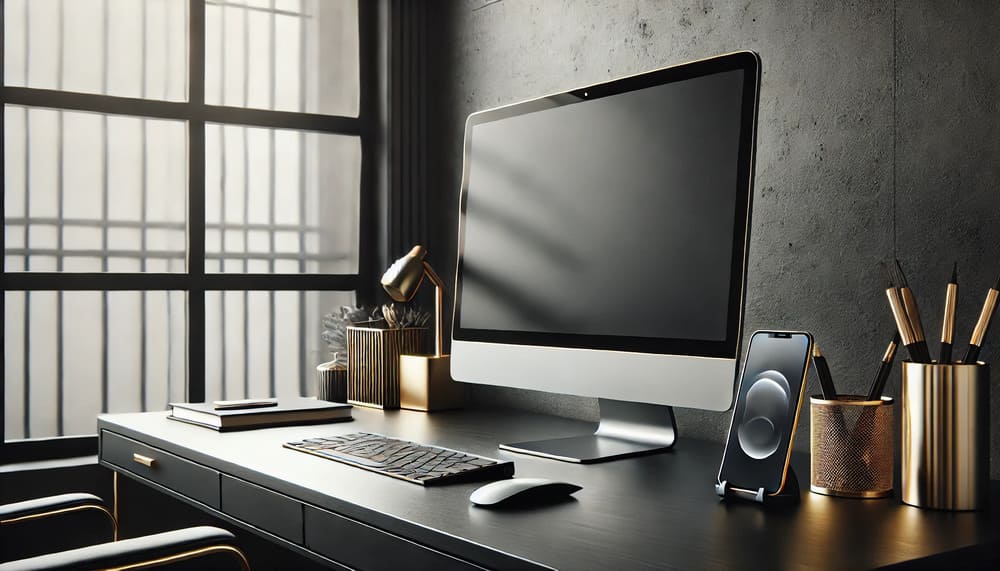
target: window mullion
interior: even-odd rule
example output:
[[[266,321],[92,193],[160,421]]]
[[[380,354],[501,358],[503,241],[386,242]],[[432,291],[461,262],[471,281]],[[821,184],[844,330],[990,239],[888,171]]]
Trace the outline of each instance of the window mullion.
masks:
[[[358,1],[360,76],[360,134],[362,149],[358,268],[361,280],[356,292],[359,303],[372,304],[379,298],[377,284],[378,272],[388,265],[388,230],[387,226],[389,171],[385,134],[377,127],[386,122],[389,114],[388,94],[384,87],[387,75],[388,25],[387,3]]]
[[[233,289],[246,290],[294,290],[349,291],[356,289],[359,279],[359,274],[255,274],[215,273],[192,278],[182,273],[69,273],[61,274],[57,272],[17,272],[4,274],[4,291],[141,291],[186,290],[197,288],[204,291]]]
[[[205,261],[205,122],[203,113],[195,113],[188,122],[188,245],[187,270],[189,278],[187,332],[187,390],[186,399],[191,402],[205,401],[205,349],[206,343],[205,320],[205,290],[204,283]],[[205,4],[203,0],[189,0],[189,58],[188,95],[189,103],[195,111],[204,109],[205,32]]]
[[[70,111],[79,111],[160,119],[188,120],[193,116],[213,123],[236,124],[257,127],[312,131],[323,133],[364,136],[364,123],[361,118],[298,112],[199,104],[192,99],[188,102],[167,101],[13,86],[0,86],[0,99],[4,104],[55,109]]]

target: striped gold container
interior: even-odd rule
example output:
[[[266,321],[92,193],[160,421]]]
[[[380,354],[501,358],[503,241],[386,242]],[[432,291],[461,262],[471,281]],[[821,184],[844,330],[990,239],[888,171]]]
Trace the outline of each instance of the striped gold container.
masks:
[[[348,371],[346,366],[336,361],[330,361],[316,366],[317,376],[317,398],[325,401],[342,403],[347,401]]]
[[[902,374],[902,441],[901,460],[902,502],[919,507],[948,510],[976,510],[988,506],[989,484],[990,370],[986,363],[966,364],[931,364],[904,362]]]
[[[348,371],[348,382],[347,401],[352,404],[385,409],[394,409],[400,407],[400,354],[424,354],[428,328],[413,328],[385,329],[361,326],[347,327]]]

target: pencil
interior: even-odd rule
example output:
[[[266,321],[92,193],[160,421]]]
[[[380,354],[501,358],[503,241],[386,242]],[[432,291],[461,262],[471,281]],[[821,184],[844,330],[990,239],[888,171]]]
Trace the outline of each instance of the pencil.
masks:
[[[917,303],[912,291],[909,287],[900,263],[897,258],[895,261],[895,274],[896,278],[895,282],[898,288],[903,305],[911,326],[916,349],[919,354],[918,361],[927,363],[931,361],[929,351],[927,347],[926,341]]]
[[[940,357],[938,362],[942,364],[950,363],[952,359],[952,347],[957,299],[958,288],[957,277],[957,261],[953,268],[953,273],[949,282],[946,288],[946,293],[944,313],[942,324]]]
[[[888,346],[877,371],[872,381],[872,384],[867,396],[867,400],[871,401],[880,399],[884,391],[884,387],[892,368],[895,355],[900,341],[900,337],[897,331]]]
[[[901,340],[906,348],[912,362],[922,362],[921,358],[914,340],[914,335],[901,298],[899,292],[893,283],[885,263],[880,264],[886,279],[886,293]]]
[[[818,345],[813,344],[813,361],[821,387],[823,398],[827,400],[836,400],[838,397],[826,359],[820,352]]]
[[[987,296],[980,314],[975,326],[963,363],[974,363],[978,360],[980,351],[986,334],[988,330],[993,316],[996,310],[1000,296],[1000,276],[998,276],[997,282],[994,287],[988,290]]]

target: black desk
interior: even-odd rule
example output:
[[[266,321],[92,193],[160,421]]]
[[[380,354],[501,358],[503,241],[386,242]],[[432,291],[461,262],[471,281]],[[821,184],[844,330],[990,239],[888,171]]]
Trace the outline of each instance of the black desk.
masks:
[[[722,445],[682,438],[673,452],[594,465],[577,465],[498,451],[497,442],[576,434],[592,428],[588,423],[525,413],[463,411],[431,414],[402,411],[384,413],[355,407],[355,422],[328,425],[278,428],[225,434],[169,420],[163,412],[103,415],[99,419],[102,464],[330,565],[332,559],[359,568],[555,568],[568,569],[717,568],[724,569],[833,568],[854,569],[892,564],[972,546],[988,551],[1000,538],[1000,523],[985,513],[932,512],[902,505],[896,500],[847,500],[803,492],[798,508],[768,511],[756,505],[720,503],[713,491]],[[466,499],[479,483],[426,488],[280,447],[283,442],[320,435],[344,433],[365,430],[495,457],[516,459],[517,476],[563,479],[584,486],[572,501],[544,508],[497,512],[474,507]],[[808,488],[808,456],[797,453],[793,459],[804,488]],[[132,460],[135,453],[155,459],[152,469]],[[994,492],[991,505],[997,510],[1000,502]]]

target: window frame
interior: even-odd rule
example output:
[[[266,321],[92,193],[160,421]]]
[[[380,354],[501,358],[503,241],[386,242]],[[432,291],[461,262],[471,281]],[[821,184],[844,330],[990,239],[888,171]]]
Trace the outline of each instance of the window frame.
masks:
[[[0,246],[4,253],[3,282],[4,296],[0,297],[0,311],[6,320],[6,291],[182,291],[187,294],[186,317],[187,368],[185,394],[188,401],[196,402],[205,400],[205,307],[206,291],[354,291],[360,304],[369,302],[375,295],[376,272],[384,263],[379,248],[384,242],[384,217],[377,214],[377,209],[385,210],[382,188],[384,162],[379,158],[381,117],[385,111],[380,82],[385,70],[379,63],[384,23],[382,3],[358,0],[359,77],[359,117],[209,105],[205,103],[205,0],[188,0],[188,101],[165,101],[2,85],[0,80],[0,106],[12,105],[184,121],[187,127],[187,240],[186,271],[182,273],[106,273],[6,272],[6,237],[0,232]],[[298,130],[360,137],[361,165],[359,208],[358,270],[350,274],[234,274],[205,272],[205,127],[207,123]],[[0,370],[0,387],[4,392],[4,405],[0,410],[0,464],[97,454],[97,435],[51,437],[6,441],[6,370]],[[4,45],[0,41],[0,78],[4,76]],[[5,194],[5,177],[0,177],[0,213]],[[6,157],[6,137],[0,137],[0,156]],[[4,1],[0,0],[0,29],[4,29]],[[6,128],[4,114],[0,113],[0,132]],[[107,367],[102,384],[107,391]]]

